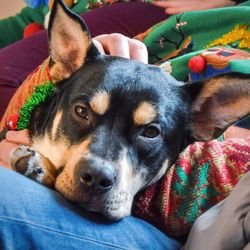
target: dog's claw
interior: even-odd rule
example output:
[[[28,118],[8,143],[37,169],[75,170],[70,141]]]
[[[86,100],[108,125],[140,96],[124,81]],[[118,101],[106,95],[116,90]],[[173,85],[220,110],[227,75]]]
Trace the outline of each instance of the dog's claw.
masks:
[[[28,167],[28,163],[30,158],[35,156],[35,152],[32,148],[22,145],[20,145],[16,150],[12,152],[10,159],[12,167],[18,172],[25,175],[26,172]]]
[[[54,171],[51,171],[53,165],[48,159],[44,157],[38,152],[34,149],[30,147],[22,145],[20,145],[16,150],[11,153],[10,161],[13,168],[18,172],[44,185],[51,187],[53,187],[55,180],[55,178]]]

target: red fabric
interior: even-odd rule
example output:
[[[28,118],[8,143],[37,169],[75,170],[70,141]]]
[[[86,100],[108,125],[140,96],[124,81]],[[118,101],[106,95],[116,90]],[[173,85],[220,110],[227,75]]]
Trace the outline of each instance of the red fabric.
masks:
[[[195,220],[200,215],[211,207],[227,197],[243,175],[250,170],[250,136],[244,139],[230,140],[220,142],[215,140],[208,142],[198,142],[191,145],[183,151],[176,162],[159,182],[145,190],[137,200],[134,213],[138,216],[149,221],[159,227],[169,235],[178,238],[183,238],[187,236]]]

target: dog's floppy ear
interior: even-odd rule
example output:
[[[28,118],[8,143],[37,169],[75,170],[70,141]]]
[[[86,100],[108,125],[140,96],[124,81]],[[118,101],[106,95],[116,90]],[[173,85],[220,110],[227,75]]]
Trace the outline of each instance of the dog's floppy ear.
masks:
[[[237,75],[234,74],[226,76],[218,77],[202,82],[186,84],[185,87],[192,99],[192,135],[196,141],[197,140],[207,141],[217,137],[229,126],[250,114],[250,76]]]
[[[50,65],[50,72],[52,80],[55,82],[59,81],[68,77],[75,71],[83,65],[88,53],[91,48],[92,54],[98,54],[97,50],[94,46],[92,42],[87,28],[83,20],[78,16],[69,10],[65,5],[62,0],[55,0],[52,9],[48,28],[50,56],[51,60]]]

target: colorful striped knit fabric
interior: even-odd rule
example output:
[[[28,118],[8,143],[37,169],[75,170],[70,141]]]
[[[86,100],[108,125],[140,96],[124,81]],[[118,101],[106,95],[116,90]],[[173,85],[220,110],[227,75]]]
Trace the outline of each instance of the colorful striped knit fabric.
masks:
[[[54,85],[51,80],[49,72],[49,59],[47,59],[33,72],[30,74],[18,89],[15,94],[12,98],[10,102],[0,123],[0,132],[6,127],[6,122],[9,116],[15,114],[19,114],[18,130],[24,129],[28,127],[30,121],[30,117],[33,110],[38,104],[44,102],[53,91],[54,89]]]
[[[161,229],[169,235],[176,238],[185,238],[189,232],[194,221],[203,213],[229,195],[233,188],[244,174],[250,170],[250,137],[244,139],[230,140],[222,142],[215,140],[208,142],[198,142],[189,146],[182,152],[177,161],[167,172],[160,181],[145,190],[139,197],[135,205],[134,214],[152,223]]]

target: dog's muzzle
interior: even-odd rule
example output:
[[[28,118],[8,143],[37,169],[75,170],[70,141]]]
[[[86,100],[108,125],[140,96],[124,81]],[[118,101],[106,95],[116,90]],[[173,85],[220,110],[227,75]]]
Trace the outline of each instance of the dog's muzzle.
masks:
[[[107,193],[113,186],[115,183],[117,178],[116,177],[116,172],[113,166],[110,164],[104,161],[96,163],[94,159],[90,161],[80,163],[78,167],[79,169],[79,174],[77,174],[76,178],[78,178],[81,186],[83,188],[84,192],[91,192],[92,195],[101,194]]]
[[[93,156],[82,159],[74,166],[70,165],[65,167],[56,179],[56,188],[65,198],[77,203],[82,207],[90,211],[102,213],[106,217],[111,220],[115,221],[131,214],[132,201],[135,194],[134,189],[136,189],[129,180],[130,178],[126,179],[124,174],[121,174],[122,167],[119,167],[113,163]]]

